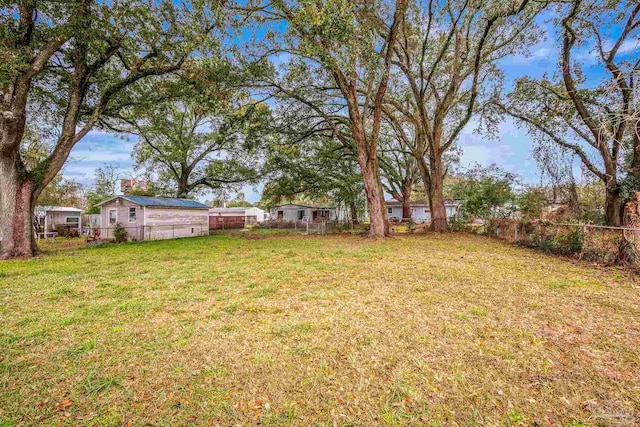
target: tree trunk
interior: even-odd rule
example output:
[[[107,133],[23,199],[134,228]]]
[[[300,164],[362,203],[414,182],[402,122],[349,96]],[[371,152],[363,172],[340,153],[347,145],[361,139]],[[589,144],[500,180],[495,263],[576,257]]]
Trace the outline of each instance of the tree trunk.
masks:
[[[445,204],[443,183],[444,179],[444,172],[442,169],[442,160],[437,156],[433,156],[430,162],[430,178],[429,193],[431,213],[431,230],[438,232],[447,232],[449,229],[447,221],[447,217]]]
[[[0,192],[0,259],[5,259],[13,257],[29,257],[35,255],[37,248],[33,231],[33,213],[35,194],[34,190],[35,186],[31,178],[21,179],[12,157],[3,154],[0,158],[0,181],[2,185]]]
[[[389,230],[387,218],[387,213],[385,208],[383,187],[381,183],[379,162],[377,152],[377,139],[375,143],[367,142],[364,128],[361,126],[357,108],[349,108],[352,121],[352,128],[353,136],[356,142],[357,150],[357,160],[362,174],[364,187],[369,213],[370,226],[369,233],[369,237],[385,237],[389,236]]]
[[[610,188],[606,188],[605,209],[605,218],[608,225],[617,227],[622,226],[623,206],[622,200],[620,196],[619,191],[617,187],[612,189]]]
[[[354,201],[350,201],[349,204],[349,208],[350,212],[351,220],[353,224],[358,224],[359,222],[358,218],[358,214],[356,205]]]
[[[404,197],[402,201],[402,218],[403,220],[407,220],[411,219],[411,211],[410,198]]]
[[[567,192],[569,193],[568,198],[568,202],[571,213],[576,217],[580,217],[582,214],[581,209],[579,204],[579,200],[576,183],[572,180],[567,185]]]
[[[404,185],[402,189],[402,219],[407,220],[411,219],[411,195],[413,184],[410,180],[407,180]]]
[[[178,198],[187,198],[189,191],[190,191],[188,181],[189,176],[183,172],[180,176],[176,176],[178,186],[176,196]]]
[[[636,125],[632,131],[633,139],[632,137],[633,147],[633,154],[631,166],[629,172],[632,178],[632,183],[637,189],[640,185],[640,122],[636,121]]]
[[[379,172],[376,168],[377,164],[370,161],[361,167],[363,178],[366,197],[369,210],[370,224],[369,236],[373,237],[385,237],[389,235],[387,219],[381,182]]]

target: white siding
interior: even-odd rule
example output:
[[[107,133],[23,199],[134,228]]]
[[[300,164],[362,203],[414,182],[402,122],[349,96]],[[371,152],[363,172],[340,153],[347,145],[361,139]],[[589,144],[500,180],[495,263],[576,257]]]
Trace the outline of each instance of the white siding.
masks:
[[[304,218],[313,219],[313,212],[318,211],[329,211],[329,217],[321,217],[318,212],[317,220],[337,220],[337,214],[336,209],[324,209],[312,208],[293,204],[289,204],[272,208],[270,211],[270,220],[276,220],[293,221],[300,220],[300,214]],[[279,212],[282,212],[282,217],[277,216]],[[302,210],[302,214],[298,213]]]
[[[398,220],[402,219],[402,207],[398,206],[387,206],[387,213],[388,219],[394,219]]]
[[[431,218],[430,210],[428,205],[413,205],[411,208],[411,217],[413,221],[417,223],[430,222]],[[392,205],[388,205],[386,206],[389,219],[393,218],[398,220],[402,218],[402,206]],[[446,210],[447,218],[450,219],[456,215],[458,207],[457,205],[445,205]],[[391,211],[389,214],[389,208]]]
[[[311,209],[303,207],[294,205],[286,205],[271,209],[271,219],[274,220],[295,221],[300,219],[298,211],[303,211],[303,216],[307,217],[311,217]],[[279,216],[279,212],[282,212],[282,217]]]
[[[103,205],[100,207],[101,211],[100,215],[101,233],[102,238],[110,239],[114,238],[113,232],[115,225],[110,223],[109,218],[109,211],[115,208],[116,214],[116,224],[121,224],[126,230],[130,239],[142,240],[142,226],[144,223],[144,208],[141,206],[123,199],[119,199]],[[129,208],[136,209],[136,216],[135,221],[129,221]]]
[[[114,225],[109,223],[109,211],[113,209],[116,213],[116,223],[125,227],[130,239],[139,240],[152,240],[209,235],[209,214],[207,209],[161,208],[144,207],[123,199],[121,199],[101,206],[100,220],[101,224],[101,237],[107,239],[114,238],[113,231]],[[136,208],[135,222],[129,220],[129,208]]]
[[[209,234],[209,212],[205,209],[186,209],[156,208],[146,207],[145,214],[144,240],[154,240],[200,236]]]
[[[74,229],[81,230],[82,225],[81,222],[81,213],[73,211],[47,211],[46,214],[46,221],[47,231],[56,231],[57,225],[71,225],[67,222],[67,218],[77,218],[77,222],[72,223]]]
[[[416,206],[411,206],[411,217],[413,221],[417,223],[428,222],[431,220],[430,212],[428,207],[423,205]],[[403,214],[402,210],[402,206],[387,206],[387,213],[391,208],[391,213],[388,214],[389,219],[393,218],[398,220],[402,219]]]
[[[261,209],[253,207],[252,208],[248,208],[246,211],[246,215],[249,216],[255,216],[257,222],[263,222],[265,219],[265,211]]]

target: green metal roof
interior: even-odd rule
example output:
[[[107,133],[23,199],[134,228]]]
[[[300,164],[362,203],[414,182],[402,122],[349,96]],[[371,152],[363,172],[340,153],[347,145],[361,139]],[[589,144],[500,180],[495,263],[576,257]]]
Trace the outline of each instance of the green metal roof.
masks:
[[[161,197],[137,196],[123,195],[117,197],[145,207],[173,208],[194,209],[209,209],[209,206],[193,200],[177,198]],[[109,201],[106,201],[99,204],[103,204]]]

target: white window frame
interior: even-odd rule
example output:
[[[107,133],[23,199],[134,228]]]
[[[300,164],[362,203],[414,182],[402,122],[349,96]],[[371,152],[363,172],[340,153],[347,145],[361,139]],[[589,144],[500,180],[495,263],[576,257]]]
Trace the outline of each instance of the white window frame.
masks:
[[[80,223],[80,217],[78,216],[65,216],[65,224],[70,224],[79,225]],[[72,218],[78,220],[75,222],[69,222],[68,220]]]
[[[129,207],[128,210],[128,221],[129,223],[133,223],[137,222],[137,209],[134,207]],[[131,216],[131,214],[133,208],[134,218],[132,221]]]
[[[387,214],[393,214],[393,207],[387,207]]]
[[[299,209],[297,212],[297,220],[301,221],[302,219],[303,221],[306,215],[306,209]]]
[[[108,211],[108,224],[109,226],[113,225],[115,226],[118,222],[118,215],[117,208],[109,208]],[[112,225],[111,220],[111,213],[112,211],[115,212],[115,220]]]

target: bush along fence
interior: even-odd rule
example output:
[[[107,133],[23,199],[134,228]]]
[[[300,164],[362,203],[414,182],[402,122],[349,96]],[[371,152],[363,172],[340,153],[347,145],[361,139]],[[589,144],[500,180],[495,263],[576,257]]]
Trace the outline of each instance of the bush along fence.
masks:
[[[640,228],[630,227],[614,227],[586,224],[560,223],[554,223],[542,221],[519,221],[505,219],[490,221],[487,225],[485,234],[510,241],[527,247],[536,248],[548,253],[570,256],[580,259],[591,261],[602,262],[608,265],[619,265],[640,266]]]

